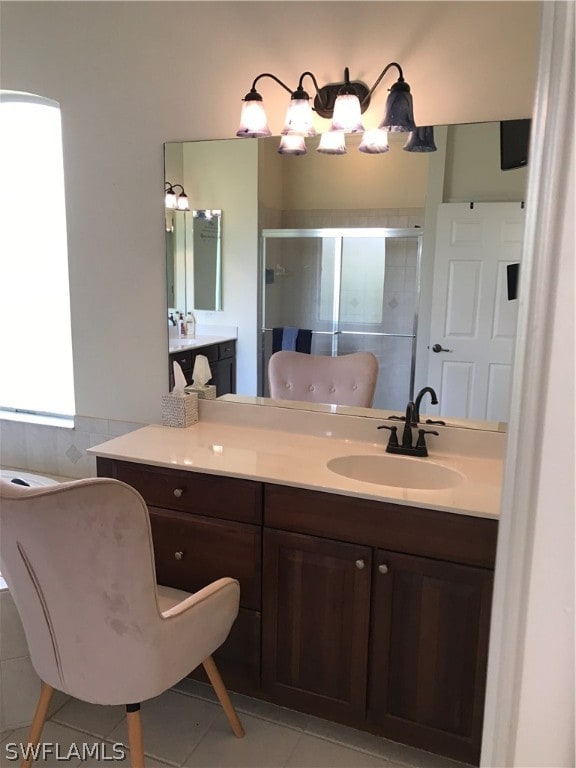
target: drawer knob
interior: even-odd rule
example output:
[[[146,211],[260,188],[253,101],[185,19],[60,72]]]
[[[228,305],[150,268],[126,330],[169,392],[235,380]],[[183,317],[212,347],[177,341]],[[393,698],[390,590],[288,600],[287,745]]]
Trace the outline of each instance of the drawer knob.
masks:
[[[387,574],[389,571],[389,569],[387,565],[386,564],[382,564],[378,566],[378,569],[379,573],[383,574]]]
[[[179,561],[183,559],[184,555],[185,554],[181,551],[176,551],[174,555],[175,559]]]
[[[363,559],[357,559],[355,563],[356,567],[361,570],[365,568],[365,563]]]
[[[173,495],[177,498],[181,498],[183,494],[183,489],[177,488],[175,490],[174,488]]]

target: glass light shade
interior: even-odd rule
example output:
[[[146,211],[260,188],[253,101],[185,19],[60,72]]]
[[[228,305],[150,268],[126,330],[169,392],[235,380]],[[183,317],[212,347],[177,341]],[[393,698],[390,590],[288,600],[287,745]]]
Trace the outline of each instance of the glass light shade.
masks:
[[[361,111],[360,102],[357,96],[353,94],[339,94],[335,101],[331,129],[333,131],[343,131],[347,133],[354,133],[363,132],[364,129],[361,120]]]
[[[313,114],[309,99],[291,99],[286,116],[283,130],[281,131],[282,135],[293,134],[298,134],[311,137],[316,136],[317,132],[313,126]]]
[[[175,209],[177,206],[177,197],[176,193],[172,190],[168,190],[165,195],[165,207],[168,209]]]
[[[177,207],[179,210],[188,211],[190,210],[187,196],[183,193],[178,196],[177,203]]]
[[[333,155],[346,154],[347,150],[346,148],[344,131],[335,131],[333,130],[322,133],[317,151],[321,153]]]
[[[262,100],[251,99],[243,102],[240,122],[240,126],[236,134],[237,137],[242,137],[259,138],[268,137],[272,135],[269,128],[266,114]]]
[[[437,151],[434,139],[433,126],[424,126],[422,127],[417,127],[416,130],[410,133],[403,149],[410,152],[428,152]]]
[[[290,133],[282,136],[280,144],[278,149],[278,153],[284,155],[301,155],[306,154],[307,150],[304,138],[302,135]]]
[[[406,83],[397,82],[390,90],[386,103],[385,114],[379,128],[391,132],[410,132],[416,130],[416,125],[414,121],[412,97]]]
[[[384,153],[389,151],[388,135],[386,131],[379,129],[373,129],[364,132],[361,143],[358,147],[359,151],[370,154],[375,154]]]

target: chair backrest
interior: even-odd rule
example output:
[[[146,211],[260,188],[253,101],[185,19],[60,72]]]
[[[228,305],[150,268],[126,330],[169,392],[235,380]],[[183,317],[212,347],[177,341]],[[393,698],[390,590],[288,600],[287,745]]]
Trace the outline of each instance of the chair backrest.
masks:
[[[331,404],[371,407],[373,400],[378,374],[378,363],[376,358],[371,352],[358,352],[340,356],[316,356],[290,351],[278,351],[270,357],[268,369],[270,396],[274,399],[278,399]]]
[[[99,703],[116,703],[123,700],[119,693],[128,676],[150,674],[150,667],[157,665],[153,646],[162,621],[157,599],[154,561],[147,507],[138,492],[120,481],[101,478],[75,481],[42,488],[27,488],[0,480],[0,570],[8,585],[21,618],[34,668],[42,680],[57,689],[84,700]]]

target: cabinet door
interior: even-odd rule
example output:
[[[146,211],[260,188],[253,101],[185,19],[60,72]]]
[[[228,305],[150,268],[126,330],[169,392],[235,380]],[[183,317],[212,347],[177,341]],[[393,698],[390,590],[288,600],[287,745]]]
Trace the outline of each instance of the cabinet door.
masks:
[[[260,610],[261,550],[261,534],[258,526],[216,519],[151,507],[149,511],[155,557],[157,580],[159,584],[193,592],[222,577],[236,578],[240,584],[240,603],[242,607]]]
[[[212,372],[212,376],[211,383],[216,386],[216,393],[217,397],[227,394],[234,394],[236,391],[236,367],[235,358],[231,357],[227,357],[218,361],[218,362],[211,366]]]
[[[328,718],[357,720],[365,715],[371,564],[371,550],[365,547],[341,543],[315,537],[265,529],[263,564],[263,637],[262,676],[264,693],[278,703]]]
[[[368,717],[389,738],[470,762],[479,760],[483,712],[491,597],[493,574],[489,570],[378,550],[374,562]]]

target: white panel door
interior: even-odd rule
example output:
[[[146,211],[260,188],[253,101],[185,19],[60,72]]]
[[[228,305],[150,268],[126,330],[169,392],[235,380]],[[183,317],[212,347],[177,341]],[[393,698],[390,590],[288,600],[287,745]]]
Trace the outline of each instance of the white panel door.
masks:
[[[431,319],[428,382],[436,391],[440,400],[439,411],[443,416],[494,421],[508,421],[510,387],[518,302],[507,299],[507,264],[520,261],[524,228],[525,213],[520,203],[458,203],[439,205],[436,240],[432,314]]]

